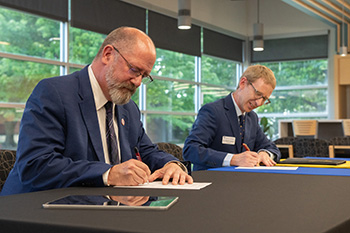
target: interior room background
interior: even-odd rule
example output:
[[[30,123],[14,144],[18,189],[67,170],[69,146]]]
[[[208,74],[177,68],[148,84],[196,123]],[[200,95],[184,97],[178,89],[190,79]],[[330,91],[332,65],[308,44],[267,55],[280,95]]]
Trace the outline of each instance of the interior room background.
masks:
[[[202,105],[216,100],[235,90],[237,83],[244,69],[251,64],[264,64],[273,70],[277,79],[277,86],[271,98],[271,104],[257,109],[260,117],[267,117],[273,126],[272,139],[278,138],[278,119],[335,119],[334,108],[334,76],[333,57],[337,54],[336,43],[336,28],[292,6],[289,1],[275,0],[264,0],[257,4],[257,0],[191,0],[192,29],[184,31],[177,29],[178,0],[131,0],[127,1],[107,0],[62,0],[46,1],[42,0],[20,1],[0,0],[0,148],[16,149],[19,125],[26,101],[35,85],[43,78],[68,74],[79,70],[92,61],[106,35],[113,29],[121,25],[135,26],[148,33],[154,41],[157,48],[157,59],[151,75],[155,78],[154,82],[140,87],[132,99],[139,105],[142,115],[142,121],[150,138],[155,142],[170,142],[182,145],[195,119],[197,113]],[[264,52],[252,52],[253,24],[258,21],[264,24]]]

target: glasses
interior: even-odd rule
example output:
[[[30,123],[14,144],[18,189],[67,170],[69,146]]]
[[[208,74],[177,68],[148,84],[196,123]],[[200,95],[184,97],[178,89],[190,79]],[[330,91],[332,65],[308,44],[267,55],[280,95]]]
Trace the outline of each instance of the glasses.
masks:
[[[130,64],[126,59],[120,52],[119,50],[112,45],[112,46],[116,52],[120,53],[119,54],[124,60],[127,64],[129,68],[128,73],[132,76],[136,78],[137,77],[142,76],[142,83],[145,84],[151,83],[153,80],[153,78],[149,75],[145,75],[141,73],[139,69]]]
[[[263,105],[267,105],[271,103],[271,101],[269,100],[270,99],[264,96],[263,95],[262,93],[258,91],[250,81],[248,81],[249,83],[253,88],[255,92],[255,98],[258,99],[263,99],[264,103],[263,101]]]

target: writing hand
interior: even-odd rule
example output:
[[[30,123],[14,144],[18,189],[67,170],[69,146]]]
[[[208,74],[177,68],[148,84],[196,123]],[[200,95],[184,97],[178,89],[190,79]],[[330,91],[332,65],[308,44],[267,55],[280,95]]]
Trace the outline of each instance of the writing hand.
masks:
[[[239,154],[235,154],[232,158],[230,162],[230,165],[233,166],[237,166],[252,167],[258,165],[259,161],[259,157],[257,153],[252,151],[246,151],[244,152]]]
[[[113,185],[118,185],[133,186],[145,183],[147,182],[149,177],[151,173],[147,165],[144,163],[140,161],[134,159],[130,159],[130,160],[114,166],[111,168],[108,177],[108,184]]]

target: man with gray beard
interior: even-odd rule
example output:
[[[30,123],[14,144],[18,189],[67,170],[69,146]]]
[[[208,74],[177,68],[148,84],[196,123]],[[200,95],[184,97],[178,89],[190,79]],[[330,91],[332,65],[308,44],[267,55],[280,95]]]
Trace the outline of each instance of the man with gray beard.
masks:
[[[21,123],[17,153],[17,160],[4,185],[1,195],[5,195],[75,186],[90,186],[99,187],[113,185],[138,185],[161,178],[164,184],[168,183],[171,178],[173,184],[193,183],[193,178],[187,174],[186,168],[175,157],[160,150],[150,140],[147,136],[140,120],[140,112],[136,104],[130,99],[142,82],[149,82],[154,81],[150,75],[156,58],[155,47],[151,39],[143,32],[137,29],[128,27],[122,27],[113,31],[107,36],[93,62],[80,71],[65,76],[46,79],[40,81],[27,101]]]

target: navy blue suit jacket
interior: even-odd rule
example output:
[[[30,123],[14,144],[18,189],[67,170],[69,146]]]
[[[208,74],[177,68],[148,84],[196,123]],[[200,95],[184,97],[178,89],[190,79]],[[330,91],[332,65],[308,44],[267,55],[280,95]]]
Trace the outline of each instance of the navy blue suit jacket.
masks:
[[[1,194],[4,195],[72,186],[104,186],[102,176],[111,166],[105,162],[97,114],[87,67],[68,76],[50,78],[40,81],[33,91],[27,102],[21,122],[16,162],[6,181]],[[151,142],[144,130],[140,117],[140,112],[136,104],[132,100],[127,104],[115,107],[119,131],[119,137],[122,162],[135,158],[134,147],[138,147],[143,161],[148,165],[151,171],[161,168],[166,162],[177,159],[170,155],[161,151]],[[119,124],[123,118],[125,124]]]
[[[194,165],[194,170],[202,170],[217,167],[221,167],[228,152],[229,153],[237,154],[242,152],[242,143],[240,135],[238,119],[234,104],[232,98],[232,93],[224,98],[205,105],[200,110],[190,133],[185,142],[183,153],[184,159],[191,161]],[[246,114],[244,141],[252,151],[257,151],[261,149],[265,149],[271,152],[278,157],[274,160],[279,160],[280,156],[280,152],[273,142],[268,139],[263,132],[258,122],[258,117],[256,113],[252,111]],[[230,137],[231,143],[223,139],[225,137]],[[235,142],[232,141],[234,137]]]

